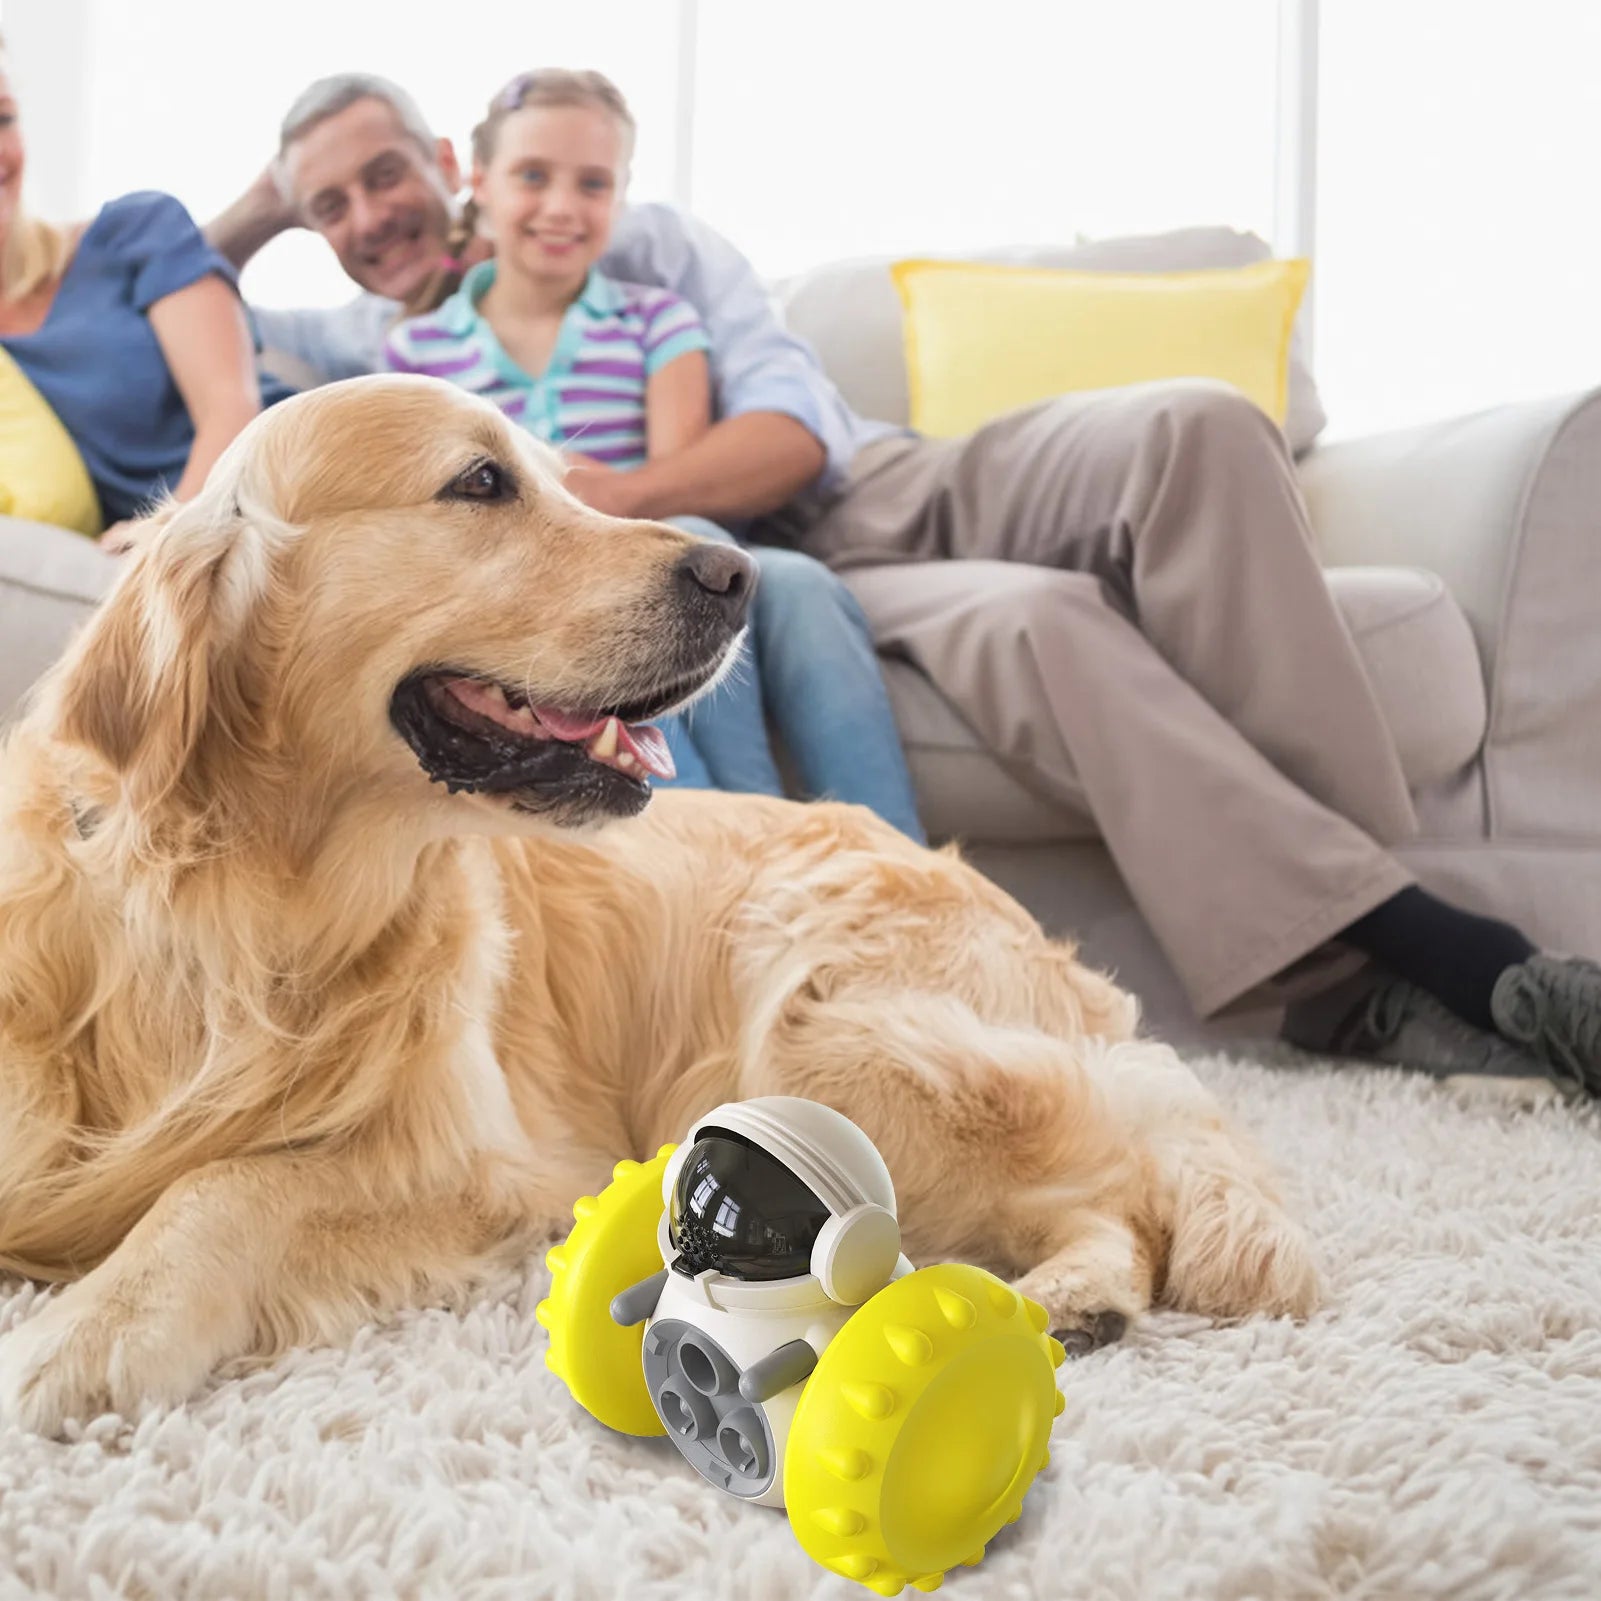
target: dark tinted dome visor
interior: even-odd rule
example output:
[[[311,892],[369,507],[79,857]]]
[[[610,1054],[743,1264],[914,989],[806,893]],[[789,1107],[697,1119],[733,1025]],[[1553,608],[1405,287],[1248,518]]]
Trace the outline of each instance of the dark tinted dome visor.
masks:
[[[821,1200],[777,1159],[736,1133],[708,1128],[692,1146],[679,1173],[669,1206],[669,1234],[679,1255],[671,1266],[688,1277],[710,1270],[741,1280],[762,1281],[795,1277],[809,1273],[813,1245],[831,1213]]]

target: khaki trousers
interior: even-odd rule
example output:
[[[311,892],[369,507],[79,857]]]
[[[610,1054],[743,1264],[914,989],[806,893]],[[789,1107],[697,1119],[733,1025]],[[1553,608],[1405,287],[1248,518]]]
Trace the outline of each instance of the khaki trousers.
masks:
[[[885,439],[861,452],[846,491],[801,528],[799,544],[841,572],[868,614],[881,648],[907,656],[931,678],[1000,760],[1028,784],[1092,819],[1201,1016],[1211,1015],[1297,962],[1412,880],[1384,847],[1414,832],[1416,820],[1396,752],[1353,642],[1323,580],[1290,457],[1280,431],[1248,401],[1220,385],[1190,380],[1064,397],[1012,414],[961,440]]]

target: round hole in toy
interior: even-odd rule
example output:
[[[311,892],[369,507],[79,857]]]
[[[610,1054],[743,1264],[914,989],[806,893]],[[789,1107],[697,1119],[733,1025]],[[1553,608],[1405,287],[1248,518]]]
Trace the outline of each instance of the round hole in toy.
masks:
[[[717,1422],[715,1410],[705,1396],[692,1389],[684,1388],[670,1382],[659,1391],[658,1401],[661,1416],[673,1433],[685,1438],[700,1441],[716,1434]]]
[[[663,1390],[659,1398],[661,1415],[668,1426],[675,1434],[692,1435],[694,1431],[694,1420],[680,1397],[673,1391]]]
[[[725,1426],[719,1433],[719,1444],[724,1459],[741,1475],[752,1475],[757,1472],[760,1456],[750,1441],[739,1429]]]
[[[692,1340],[687,1338],[681,1342],[678,1355],[684,1375],[691,1385],[703,1395],[712,1396],[717,1394],[722,1387],[717,1365],[708,1352]]]

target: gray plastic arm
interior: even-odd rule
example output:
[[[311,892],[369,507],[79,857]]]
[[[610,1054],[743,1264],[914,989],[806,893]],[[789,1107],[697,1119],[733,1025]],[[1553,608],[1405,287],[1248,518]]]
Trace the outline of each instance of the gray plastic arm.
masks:
[[[812,1372],[818,1361],[817,1352],[803,1339],[797,1339],[777,1348],[743,1371],[739,1380],[739,1393],[748,1402],[759,1404],[802,1381]]]
[[[640,1324],[654,1312],[667,1278],[668,1269],[664,1268],[620,1292],[610,1303],[610,1315],[615,1323],[625,1328]]]

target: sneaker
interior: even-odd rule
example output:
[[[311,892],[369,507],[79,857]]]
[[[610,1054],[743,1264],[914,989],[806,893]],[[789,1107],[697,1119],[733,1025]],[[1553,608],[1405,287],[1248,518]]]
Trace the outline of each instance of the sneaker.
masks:
[[[1552,1076],[1581,1086],[1592,1095],[1601,1095],[1601,965],[1587,960],[1539,953],[1501,973],[1492,993],[1491,1010],[1499,1034],[1540,1058]]]
[[[1566,1092],[1572,1082],[1553,1072],[1541,1056],[1495,1033],[1476,1028],[1452,1012],[1428,992],[1409,982],[1369,968],[1343,984],[1288,1008],[1281,1034],[1292,1045],[1318,1054],[1356,1058],[1419,1070],[1441,1079],[1465,1075],[1507,1079],[1557,1079]]]

